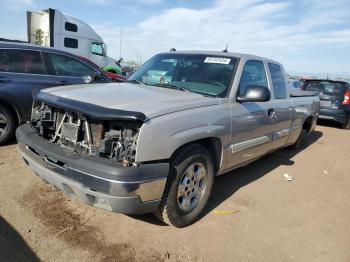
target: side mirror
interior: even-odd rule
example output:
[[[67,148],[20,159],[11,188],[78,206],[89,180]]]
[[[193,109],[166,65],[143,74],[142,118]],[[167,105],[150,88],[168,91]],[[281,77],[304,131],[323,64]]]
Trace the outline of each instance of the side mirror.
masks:
[[[89,84],[93,82],[93,77],[89,75],[85,76],[83,76],[83,80],[85,84]]]
[[[262,102],[269,101],[271,97],[271,95],[270,91],[267,87],[263,86],[256,86],[250,85],[252,86],[247,86],[245,92],[237,97],[237,101],[240,102]]]

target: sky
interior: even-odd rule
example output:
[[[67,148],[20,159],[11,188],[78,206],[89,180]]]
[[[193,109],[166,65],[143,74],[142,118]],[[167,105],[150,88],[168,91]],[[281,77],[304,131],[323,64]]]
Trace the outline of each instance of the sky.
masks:
[[[293,74],[313,74],[318,76],[325,77],[327,72],[331,75],[350,77],[350,0],[247,0],[241,1],[233,0],[87,0],[1,0],[0,19],[0,37],[7,38],[26,40],[26,11],[54,8],[78,18],[88,23],[106,42],[109,56],[120,58],[120,28],[123,27],[122,51],[121,56],[126,60],[139,60],[140,56],[143,62],[155,54],[175,48],[179,50],[223,50],[228,43],[228,50],[234,52],[242,52],[271,58],[283,63],[287,71]]]

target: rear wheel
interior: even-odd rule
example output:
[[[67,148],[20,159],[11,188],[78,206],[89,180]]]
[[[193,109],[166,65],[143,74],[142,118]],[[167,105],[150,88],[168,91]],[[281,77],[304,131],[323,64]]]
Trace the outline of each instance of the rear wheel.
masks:
[[[346,121],[346,122],[342,124],[342,128],[344,129],[348,129],[346,130],[350,129],[350,116],[349,116]]]
[[[183,227],[188,225],[195,221],[204,208],[211,192],[214,180],[214,173],[213,162],[209,152],[205,147],[197,144],[190,144],[179,150],[174,156],[170,162],[170,171],[163,197],[159,208],[155,213],[156,217],[167,224],[177,227]]]
[[[14,117],[10,110],[0,105],[0,146],[6,143],[13,137],[16,126],[16,122]]]
[[[288,147],[291,149],[294,150],[300,149],[303,143],[302,143],[304,138],[307,133],[307,130],[306,129],[302,129],[300,134],[298,138],[295,143]]]

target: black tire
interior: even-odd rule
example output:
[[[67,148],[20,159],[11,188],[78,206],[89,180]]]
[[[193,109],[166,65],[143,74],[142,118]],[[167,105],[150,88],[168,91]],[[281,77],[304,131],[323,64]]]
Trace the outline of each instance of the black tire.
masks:
[[[303,140],[306,134],[307,134],[307,130],[306,129],[302,129],[302,130],[298,138],[295,143],[288,147],[292,150],[297,150],[301,148],[303,144]]]
[[[349,116],[344,124],[343,122],[342,124],[342,128],[348,130],[350,129],[350,116]]]
[[[0,105],[0,146],[4,145],[6,143],[13,137],[16,127],[16,122],[15,118],[11,112],[10,110],[9,110],[5,107]]]
[[[212,158],[208,150],[204,147],[198,144],[189,144],[178,150],[170,161],[170,169],[169,174],[159,209],[154,213],[156,217],[165,223],[177,227],[184,227],[194,222],[198,217],[204,208],[211,193],[214,181],[214,167]],[[206,185],[200,200],[196,201],[196,206],[188,212],[184,212],[181,208],[179,193],[180,182],[183,187],[183,181],[180,180],[188,173],[184,172],[193,165],[195,167],[196,163],[201,166],[201,168],[205,167],[207,174],[204,176],[206,177],[205,184]],[[198,182],[198,186],[202,180]],[[197,185],[195,181],[193,185]],[[192,204],[192,198],[190,202]]]

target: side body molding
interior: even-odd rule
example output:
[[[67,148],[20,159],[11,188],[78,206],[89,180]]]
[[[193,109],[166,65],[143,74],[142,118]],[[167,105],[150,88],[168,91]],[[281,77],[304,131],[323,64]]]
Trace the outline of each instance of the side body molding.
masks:
[[[230,145],[230,149],[232,154],[248,149],[265,143],[270,142],[273,140],[268,136],[263,136],[254,139],[238,143]]]

